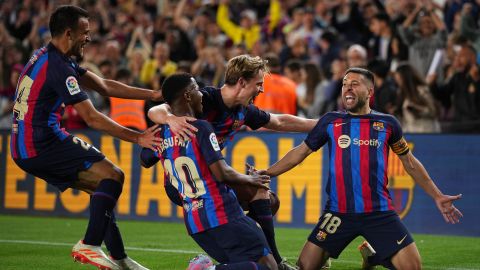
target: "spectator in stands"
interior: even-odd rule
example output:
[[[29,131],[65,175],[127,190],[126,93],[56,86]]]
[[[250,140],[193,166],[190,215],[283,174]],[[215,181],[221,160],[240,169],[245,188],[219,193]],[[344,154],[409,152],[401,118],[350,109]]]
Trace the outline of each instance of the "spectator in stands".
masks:
[[[240,24],[238,25],[233,22],[230,18],[229,9],[229,0],[221,0],[217,10],[217,23],[219,26],[233,42],[235,44],[243,43],[249,51],[254,45],[254,44],[260,40],[261,36],[260,32],[261,28],[257,21],[257,16],[255,11],[250,9],[243,10],[240,15]]]
[[[140,81],[144,84],[148,86],[157,86],[153,89],[160,89],[159,81],[162,77],[164,78],[176,72],[177,67],[176,63],[170,60],[170,49],[168,45],[164,42],[158,41],[160,42],[155,43],[155,47],[153,53],[153,58],[146,61],[142,68],[140,77]]]
[[[271,54],[267,54],[264,58],[268,61],[267,66],[270,71],[270,74],[266,74],[264,78],[263,89],[264,90],[263,94],[256,97],[254,103],[260,109],[270,113],[283,114],[288,114],[297,115],[297,97],[296,90],[297,86],[296,83],[287,77],[281,74],[281,68],[278,56]]]
[[[204,83],[208,85],[212,85],[217,87],[223,85],[223,77],[225,69],[225,60],[222,54],[219,52],[221,48],[214,46],[208,46],[204,48],[199,52],[197,60],[193,63],[191,69],[191,73],[196,77],[201,77]]]
[[[299,116],[315,119],[319,118],[324,113],[331,109],[326,106],[327,104],[326,88],[328,84],[328,81],[323,79],[319,68],[316,64],[312,63],[305,63],[302,67],[301,73],[302,77],[302,83],[298,87],[298,92],[297,96],[298,102]]]
[[[348,48],[346,53],[347,65],[349,67],[362,67],[362,68],[367,66],[367,50],[362,45],[358,44],[353,44]]]
[[[427,81],[434,87],[434,91],[447,96],[452,102],[452,107],[453,121],[451,125],[446,128],[450,132],[480,132],[480,79],[479,68],[476,62],[477,56],[475,49],[470,45],[463,45],[457,53],[453,63],[454,74],[442,84],[435,83],[435,76],[430,76]]]
[[[373,110],[384,113],[390,114],[394,114],[395,110],[397,95],[397,87],[393,79],[389,75],[389,69],[388,65],[385,60],[378,59],[374,59],[368,63],[368,69],[373,73],[374,77],[374,91],[373,95],[370,100],[370,106]]]
[[[404,132],[415,133],[436,133],[440,132],[440,126],[438,120],[438,111],[435,104],[435,101],[426,82],[422,78],[410,63],[401,63],[397,68],[394,74],[395,81],[399,87],[399,91],[397,101],[397,115],[401,120]]]
[[[302,19],[302,25],[296,30],[290,33],[287,37],[287,43],[289,46],[293,46],[300,40],[304,41],[307,49],[307,53],[311,56],[318,54],[318,47],[317,42],[320,38],[323,32],[319,27],[315,25],[314,12],[312,8],[308,7],[304,10],[304,15]]]
[[[12,128],[12,118],[11,116],[14,104],[15,88],[21,72],[24,66],[20,64],[14,64],[10,71],[10,75],[9,80],[4,84],[6,85],[0,88],[0,129],[8,129]]]
[[[424,77],[426,76],[431,65],[435,54],[437,50],[441,50],[446,47],[447,35],[446,26],[437,15],[430,0],[426,6],[419,2],[418,3],[415,9],[398,28],[398,32],[403,41],[408,47],[408,60],[413,67]],[[439,64],[435,71],[437,73],[441,70],[441,66]],[[418,21],[416,25],[414,23],[416,19]]]
[[[400,61],[407,60],[408,54],[408,49],[397,34],[394,27],[393,29],[390,19],[386,13],[378,13],[372,18],[371,23],[369,27],[374,36],[369,42],[370,58],[379,58],[385,60],[390,65],[393,60]]]

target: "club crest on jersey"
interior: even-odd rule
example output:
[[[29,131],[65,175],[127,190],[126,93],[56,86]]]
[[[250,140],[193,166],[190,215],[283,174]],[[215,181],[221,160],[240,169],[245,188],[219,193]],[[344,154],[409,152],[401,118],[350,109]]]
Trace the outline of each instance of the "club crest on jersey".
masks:
[[[209,137],[210,141],[212,146],[215,151],[219,151],[221,150],[218,142],[216,137],[214,133],[211,133]]]
[[[319,231],[319,232],[316,237],[317,240],[320,241],[324,241],[326,239],[327,235],[327,233],[323,231]]]
[[[383,131],[384,129],[384,123],[382,122],[373,122],[373,129],[377,130],[378,131]]]
[[[74,95],[80,92],[80,88],[78,83],[75,77],[73,76],[69,76],[66,80],[66,85],[68,90],[71,95]]]

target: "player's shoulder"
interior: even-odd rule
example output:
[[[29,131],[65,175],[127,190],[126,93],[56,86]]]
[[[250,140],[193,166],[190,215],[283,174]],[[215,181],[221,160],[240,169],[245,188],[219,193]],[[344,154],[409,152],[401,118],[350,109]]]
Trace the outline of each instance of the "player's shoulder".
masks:
[[[345,111],[332,111],[326,113],[322,116],[320,117],[319,122],[322,123],[329,123],[333,122],[338,119],[343,119],[348,118],[349,114]]]
[[[200,91],[204,94],[212,95],[216,95],[220,94],[220,89],[212,86],[206,86],[200,89]]]
[[[373,120],[377,120],[391,123],[396,124],[400,123],[399,122],[396,117],[390,114],[388,114],[372,110],[373,111],[369,114],[371,115]]]
[[[208,131],[212,131],[213,133],[213,129],[211,125],[208,121],[202,119],[198,119],[190,123],[194,126],[200,131],[206,132]]]

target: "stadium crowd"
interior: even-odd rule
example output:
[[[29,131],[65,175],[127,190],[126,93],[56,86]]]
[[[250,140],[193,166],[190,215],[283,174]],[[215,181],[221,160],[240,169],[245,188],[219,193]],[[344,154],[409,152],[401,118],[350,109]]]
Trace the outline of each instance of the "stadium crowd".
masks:
[[[159,90],[163,79],[177,71],[191,72],[201,85],[222,86],[227,59],[242,54],[250,54],[268,59],[272,75],[266,76],[264,93],[257,98],[256,105],[267,111],[277,113],[291,113],[310,118],[317,118],[330,110],[343,109],[339,98],[344,74],[348,67],[366,67],[375,74],[375,93],[369,104],[377,111],[393,114],[400,119],[406,133],[480,133],[480,75],[478,65],[480,61],[479,1],[469,0],[215,0],[167,0],[31,1],[2,0],[0,6],[0,129],[10,129],[15,87],[19,75],[33,50],[49,43],[48,16],[59,4],[74,4],[85,8],[90,14],[91,43],[87,45],[83,59],[77,59],[81,66],[106,78]],[[156,103],[150,101],[134,103],[112,98],[106,99],[95,92],[87,90],[95,107],[125,126],[141,130],[150,124],[144,113]],[[67,106],[64,121],[67,130],[87,127],[72,107]],[[279,102],[282,98],[293,103],[287,107],[285,102]]]

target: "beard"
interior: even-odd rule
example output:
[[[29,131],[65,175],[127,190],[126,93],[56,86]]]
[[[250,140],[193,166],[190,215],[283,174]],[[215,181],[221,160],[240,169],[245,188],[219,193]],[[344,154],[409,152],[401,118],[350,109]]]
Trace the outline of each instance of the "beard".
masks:
[[[357,113],[361,111],[361,110],[366,104],[366,100],[361,100],[359,99],[355,105],[350,108],[347,108],[347,111],[349,111],[353,113]]]

